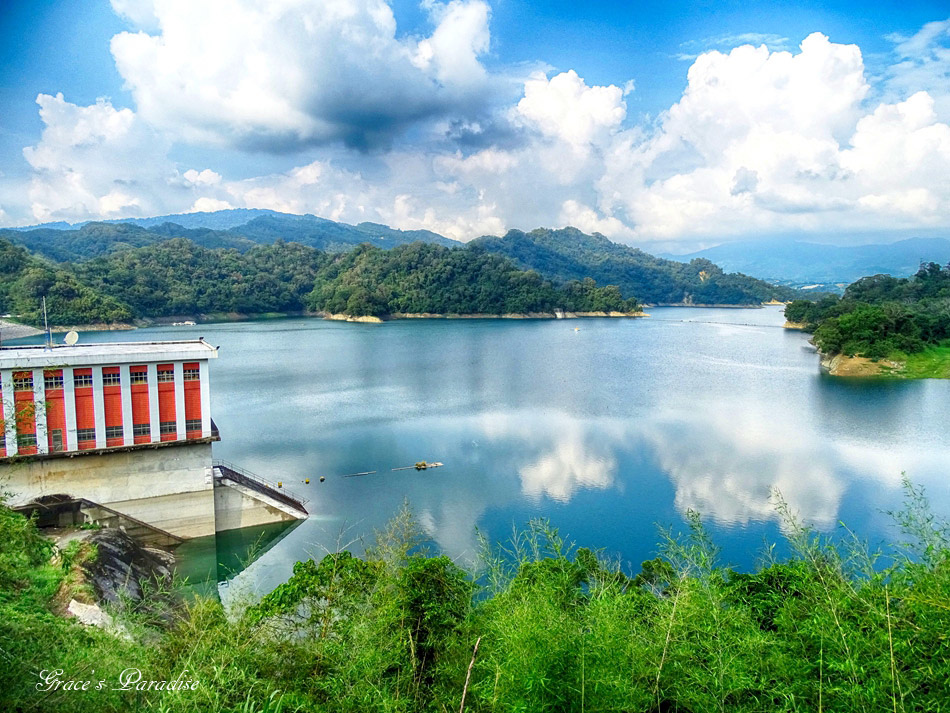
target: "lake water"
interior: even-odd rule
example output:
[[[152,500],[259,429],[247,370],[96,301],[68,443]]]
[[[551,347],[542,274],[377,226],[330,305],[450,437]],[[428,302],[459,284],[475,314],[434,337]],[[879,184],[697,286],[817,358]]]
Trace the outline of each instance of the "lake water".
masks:
[[[497,542],[535,517],[546,517],[577,545],[601,549],[632,569],[657,554],[658,526],[682,530],[688,508],[700,511],[727,564],[750,569],[766,542],[781,541],[781,523],[771,495],[776,490],[805,521],[828,532],[842,521],[874,545],[895,536],[886,510],[901,506],[901,471],[926,487],[936,512],[950,516],[950,381],[846,381],[823,375],[805,334],[784,330],[781,307],[754,310],[654,308],[649,319],[519,320],[409,320],[369,325],[299,319],[154,328],[132,332],[85,334],[82,340],[205,338],[222,349],[211,370],[213,415],[222,435],[214,455],[284,484],[309,498],[310,519],[277,537],[241,578],[252,589],[263,592],[287,578],[295,561],[346,545],[359,551],[407,500],[431,540],[451,557],[469,561],[477,554],[477,533]],[[444,462],[438,470],[390,472],[422,460]],[[345,474],[375,470],[378,474],[343,478]]]

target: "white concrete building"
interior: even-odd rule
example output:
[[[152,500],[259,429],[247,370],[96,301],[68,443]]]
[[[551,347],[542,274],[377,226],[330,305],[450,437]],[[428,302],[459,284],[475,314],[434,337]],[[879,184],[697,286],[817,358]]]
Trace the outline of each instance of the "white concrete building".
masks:
[[[0,348],[0,480],[13,495],[12,506],[56,501],[74,503],[72,513],[83,511],[86,521],[100,519],[151,528],[171,538],[181,539],[209,535],[220,530],[307,516],[302,503],[252,475],[231,467],[216,467],[212,460],[212,443],[220,439],[211,417],[210,360],[218,357],[217,349],[200,339],[188,341],[97,343],[67,346],[21,346]]]

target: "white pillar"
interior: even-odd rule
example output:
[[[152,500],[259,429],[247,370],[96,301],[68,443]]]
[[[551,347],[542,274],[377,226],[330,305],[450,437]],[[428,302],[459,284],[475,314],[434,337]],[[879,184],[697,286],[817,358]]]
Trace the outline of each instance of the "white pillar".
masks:
[[[186,439],[185,416],[184,385],[183,378],[183,362],[174,362],[174,379],[175,397],[176,419],[177,440]]]
[[[151,442],[157,442],[161,440],[160,431],[160,422],[159,401],[157,371],[157,364],[153,363],[148,365],[148,401],[149,405],[150,439]]]
[[[64,447],[65,451],[73,451],[78,450],[77,423],[75,397],[75,390],[73,372],[72,368],[63,368],[65,422]]]
[[[95,440],[96,448],[106,448],[105,425],[104,394],[103,389],[103,374],[101,365],[92,367],[93,385],[93,402],[94,408]]]
[[[120,387],[122,414],[123,432],[123,445],[130,445],[134,444],[133,427],[131,389],[131,378],[130,365],[124,364],[120,366]]]
[[[46,402],[44,369],[32,369],[35,435],[38,454],[47,454],[49,450],[49,439]]]
[[[210,390],[210,383],[209,378],[210,372],[208,360],[199,361],[200,395],[201,416],[202,424],[202,437],[207,438],[211,436]]]
[[[7,456],[17,455],[18,451],[16,436],[16,417],[15,396],[12,370],[7,369],[0,371],[0,379],[2,379],[3,410],[6,452]]]

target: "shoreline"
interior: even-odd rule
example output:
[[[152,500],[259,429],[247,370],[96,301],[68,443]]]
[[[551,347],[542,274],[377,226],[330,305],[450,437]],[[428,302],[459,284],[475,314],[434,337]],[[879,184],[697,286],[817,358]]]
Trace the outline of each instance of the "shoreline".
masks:
[[[786,303],[780,302],[774,301],[749,304],[722,304],[714,303],[710,304],[700,303],[654,303],[644,304],[644,307],[671,307],[709,309],[761,309],[770,306],[784,305]]]
[[[861,356],[850,356],[843,354],[829,354],[817,351],[820,369],[831,376],[841,378],[855,378],[892,380],[950,379],[950,346],[943,345],[929,347],[921,352],[908,355],[898,353],[876,360]],[[786,321],[784,329],[796,331],[804,331],[807,325]]]
[[[381,323],[406,319],[441,319],[445,320],[488,319],[512,319],[516,320],[539,319],[613,318],[635,318],[650,317],[647,313],[641,311],[635,312],[602,311],[588,312],[569,312],[559,310],[552,312],[507,313],[501,314],[469,313],[462,314],[450,313],[394,313],[384,317],[374,316],[355,316],[339,313],[324,313],[315,315],[327,320],[366,323]]]
[[[875,361],[866,357],[838,354],[830,355],[819,352],[820,367],[831,376],[846,378],[865,378],[891,380],[950,379],[950,347],[930,347],[921,352],[908,355],[896,354]]]
[[[570,319],[597,318],[641,318],[650,317],[649,313],[643,310],[635,312],[605,311],[577,312],[557,310],[550,312],[507,313],[499,314],[473,313],[395,313],[382,317],[367,315],[354,316],[343,313],[335,313],[300,311],[256,313],[220,312],[201,314],[186,314],[137,319],[132,323],[96,323],[68,326],[54,326],[49,330],[53,333],[131,330],[156,326],[182,326],[178,323],[193,321],[196,325],[304,317],[355,323],[370,323],[375,324],[404,319]],[[44,334],[42,329],[0,318],[0,340],[13,340]],[[779,304],[774,302],[747,305],[668,303],[645,304],[644,308],[657,307],[681,307],[701,309],[725,308],[730,309],[758,309]],[[788,323],[787,328],[795,328]]]
[[[0,319],[0,342],[7,340],[24,338],[34,336],[40,334],[44,334],[42,330],[26,325],[14,322],[4,319]]]
[[[63,334],[73,331],[79,332],[102,331],[124,331],[136,329],[140,326],[151,326],[147,324],[140,325],[124,323],[92,323],[75,326],[56,326],[50,327],[50,334]],[[0,341],[21,339],[44,334],[44,330],[28,325],[0,318]]]

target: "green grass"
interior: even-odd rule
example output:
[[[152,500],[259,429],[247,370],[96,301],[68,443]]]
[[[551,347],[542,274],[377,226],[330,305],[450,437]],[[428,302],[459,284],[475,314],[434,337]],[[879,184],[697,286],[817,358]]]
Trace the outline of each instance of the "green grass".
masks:
[[[950,378],[950,341],[947,341],[938,346],[930,347],[921,352],[906,356],[906,365],[901,375],[905,378]]]
[[[936,346],[931,346],[920,352],[909,354],[902,352],[894,352],[888,356],[887,361],[903,364],[901,368],[893,368],[885,364],[881,364],[879,376],[886,378],[915,379],[936,378],[950,378],[950,339]]]

